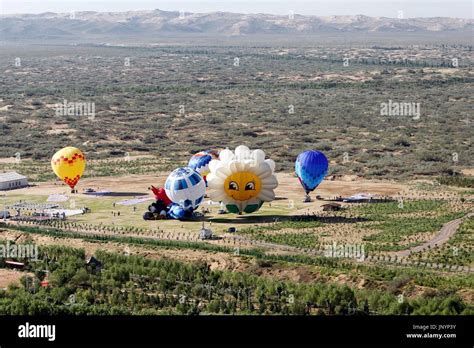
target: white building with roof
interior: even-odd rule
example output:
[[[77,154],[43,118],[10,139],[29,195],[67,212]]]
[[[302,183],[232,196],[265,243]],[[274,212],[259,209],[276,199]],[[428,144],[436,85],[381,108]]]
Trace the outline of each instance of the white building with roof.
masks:
[[[28,186],[28,181],[26,177],[16,172],[7,172],[5,173],[0,173],[0,190],[8,190],[20,188]]]

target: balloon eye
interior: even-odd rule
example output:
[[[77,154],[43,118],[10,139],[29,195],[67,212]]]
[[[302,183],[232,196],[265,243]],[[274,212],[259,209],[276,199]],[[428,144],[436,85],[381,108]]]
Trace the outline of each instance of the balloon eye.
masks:
[[[255,183],[253,182],[248,182],[245,187],[245,189],[246,191],[251,190],[255,190]]]
[[[229,184],[229,190],[233,190],[238,191],[239,189],[239,187],[237,183],[233,181],[232,180]]]

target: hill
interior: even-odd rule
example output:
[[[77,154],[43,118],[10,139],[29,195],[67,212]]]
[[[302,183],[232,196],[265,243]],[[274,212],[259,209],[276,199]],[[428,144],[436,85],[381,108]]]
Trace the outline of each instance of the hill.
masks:
[[[417,18],[403,19],[380,17],[370,17],[362,15],[350,16],[328,16],[322,17],[297,15],[244,14],[223,12],[205,13],[188,13],[173,11],[153,10],[155,11],[99,12],[88,11],[72,13],[54,13],[7,15],[0,16],[0,36],[5,40],[28,39],[105,38],[120,36],[127,37],[144,37],[153,38],[161,34],[193,34],[226,36],[279,35],[295,34],[314,35],[329,33],[472,33],[474,20],[468,19],[446,18]]]

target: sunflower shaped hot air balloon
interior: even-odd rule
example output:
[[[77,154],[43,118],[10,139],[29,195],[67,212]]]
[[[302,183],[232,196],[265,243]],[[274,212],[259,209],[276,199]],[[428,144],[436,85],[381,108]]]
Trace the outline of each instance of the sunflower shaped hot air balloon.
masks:
[[[210,191],[209,196],[214,201],[220,201],[224,203],[228,211],[232,213],[251,213],[256,211],[262,206],[264,202],[269,202],[275,199],[274,189],[278,186],[278,182],[274,174],[275,164],[273,160],[269,159],[265,159],[265,153],[260,149],[251,151],[248,147],[241,145],[236,148],[234,152],[227,149],[220,152],[218,160],[211,161],[209,165],[210,172],[207,177],[208,185]]]
[[[65,147],[54,154],[51,161],[52,168],[55,174],[69,186],[73,189],[81,178],[83,173],[85,169],[86,163],[84,154],[78,149],[74,147]]]

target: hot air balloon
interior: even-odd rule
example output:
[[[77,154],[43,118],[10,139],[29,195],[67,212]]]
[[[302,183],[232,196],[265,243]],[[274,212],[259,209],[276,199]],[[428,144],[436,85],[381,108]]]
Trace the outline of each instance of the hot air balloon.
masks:
[[[188,167],[193,169],[195,170],[202,176],[206,183],[208,183],[207,182],[206,178],[209,172],[209,164],[211,160],[216,159],[218,158],[217,154],[213,151],[201,151],[192,156],[190,160],[189,159]]]
[[[172,202],[177,204],[186,211],[192,211],[196,209],[203,200],[204,198],[206,187],[204,180],[195,170],[187,167],[183,167],[174,170],[168,177],[165,183],[165,188],[166,194]]]
[[[85,169],[86,163],[84,154],[78,149],[74,147],[65,147],[54,154],[51,160],[52,169],[57,176],[73,189],[76,185],[80,179]]]
[[[184,220],[189,218],[192,217],[192,212],[186,210],[179,205],[174,203],[172,203],[168,211],[167,216],[170,218],[178,220]]]
[[[166,191],[162,188],[157,188],[153,186],[151,186],[151,189],[154,195],[155,195],[155,199],[158,201],[162,201],[166,206],[170,205],[172,202],[168,197],[166,194]]]
[[[328,161],[325,155],[321,152],[313,150],[309,150],[303,152],[299,154],[295,163],[295,170],[300,182],[304,189],[306,193],[306,202],[310,201],[309,193],[318,187],[326,175],[328,170]]]
[[[273,160],[269,159],[265,159],[265,153],[260,149],[251,151],[248,147],[241,145],[236,148],[234,152],[227,149],[220,152],[218,160],[211,161],[209,165],[210,172],[207,178],[210,191],[209,195],[212,200],[217,202],[219,201],[223,202],[229,212],[238,214],[255,212],[262,206],[264,202],[269,202],[275,199],[274,189],[278,186],[278,182],[274,174],[275,164]]]

